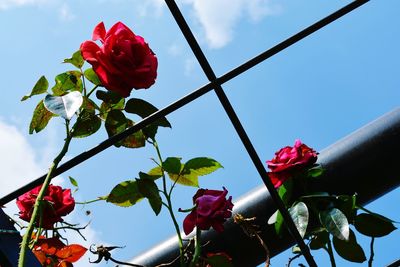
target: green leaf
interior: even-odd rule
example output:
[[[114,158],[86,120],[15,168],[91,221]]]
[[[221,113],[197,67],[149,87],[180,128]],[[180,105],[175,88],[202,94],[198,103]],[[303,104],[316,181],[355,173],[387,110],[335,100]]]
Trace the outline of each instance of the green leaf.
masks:
[[[69,180],[72,185],[76,187],[78,187],[78,183],[77,182],[73,177],[69,176]]]
[[[364,252],[361,246],[357,243],[356,238],[354,232],[350,229],[349,237],[348,241],[341,240],[334,236],[333,239],[333,244],[336,251],[341,257],[349,261],[354,262],[361,263],[367,260]]]
[[[96,97],[106,103],[111,104],[116,104],[123,100],[124,98],[117,93],[111,91],[107,91],[97,90],[96,93]],[[123,109],[123,106],[122,107]]]
[[[128,148],[137,148],[144,147],[146,143],[145,144],[146,139],[142,131],[138,131],[134,133],[122,140],[122,146]],[[133,121],[129,119],[127,119],[127,124],[126,128],[128,128],[134,125]]]
[[[125,117],[121,110],[111,110],[107,116],[105,123],[105,127],[109,137],[113,136],[119,133],[132,126],[133,126],[133,122]],[[145,138],[141,130],[130,135],[121,141],[120,141],[113,145],[117,147],[123,146],[127,148],[137,148],[145,146]]]
[[[194,174],[176,174],[168,173],[170,179],[177,183],[182,185],[195,187],[199,187],[198,180],[198,175]]]
[[[330,233],[334,236],[342,240],[348,240],[349,238],[349,224],[347,219],[345,215],[338,209],[334,208],[327,211],[323,211],[319,213],[320,222],[327,230]]]
[[[343,212],[347,218],[349,222],[353,222],[356,215],[357,210],[356,207],[356,194],[355,194],[351,196],[349,195],[342,195],[338,196],[335,202],[335,206]]]
[[[71,58],[64,59],[63,63],[69,63],[80,69],[83,65],[84,64],[84,60],[83,58],[80,50],[74,52]]]
[[[105,127],[109,137],[113,136],[125,130],[127,126],[127,120],[124,114],[119,110],[111,110],[108,114],[105,123]],[[120,147],[122,143],[122,141],[120,141],[114,144],[116,147]]]
[[[163,172],[162,168],[158,166],[159,167],[156,167],[150,170],[147,174],[151,176],[157,177],[158,178],[162,177],[163,173]]]
[[[135,114],[141,117],[141,118],[145,118],[159,110],[156,107],[149,103],[141,99],[133,98],[128,100],[125,107],[125,111],[132,114]],[[171,127],[171,125],[168,120],[164,117],[159,119],[154,123],[158,126],[167,127]]]
[[[57,96],[47,95],[44,100],[44,104],[45,108],[54,114],[58,115],[62,117],[67,120],[70,120],[73,116],[80,108],[83,102],[83,98],[80,92],[75,91],[67,94],[63,96]]]
[[[82,92],[83,88],[83,86],[81,78],[81,73],[78,71],[67,71],[56,76],[55,81],[56,83],[54,87],[53,85],[52,92],[53,90],[53,95],[58,96],[64,95],[66,93],[70,91],[77,91]]]
[[[142,195],[148,199],[149,203],[157,216],[160,212],[162,207],[162,200],[159,193],[159,190],[154,180],[150,179],[138,179],[136,180],[137,182],[139,191]]]
[[[385,236],[389,234],[396,229],[397,229],[392,222],[388,219],[382,216],[375,214],[361,213],[355,217],[355,228],[361,233],[367,236],[374,237],[380,237]]]
[[[43,100],[41,100],[36,107],[33,113],[33,115],[29,128],[29,134],[33,134],[33,131],[37,133],[44,129],[47,125],[50,120],[54,115],[54,114],[47,110],[44,105]]]
[[[182,167],[181,158],[175,157],[167,157],[162,164],[162,168],[165,169],[163,170],[170,174],[180,174],[182,169]]]
[[[283,231],[283,224],[284,222],[283,217],[280,211],[277,212],[276,220],[274,226],[276,232],[279,237],[282,237]]]
[[[158,175],[152,175],[147,173],[139,172],[139,175],[140,179],[147,179],[156,180],[161,177],[162,177],[162,174]]]
[[[309,218],[309,214],[308,209],[305,203],[303,202],[299,202],[288,210],[294,223],[302,238],[303,237],[304,238],[308,224]]]
[[[101,86],[101,82],[97,75],[92,68],[89,68],[84,71],[84,77],[89,80],[89,81],[95,85],[100,86]]]
[[[291,179],[286,181],[279,187],[278,192],[278,194],[282,200],[286,207],[287,206],[289,205],[293,189],[293,179],[292,181]]]
[[[115,186],[107,197],[106,201],[121,207],[128,207],[134,205],[138,202],[143,199],[143,195],[139,192],[138,185],[136,180],[129,180],[121,183]]]
[[[48,88],[49,84],[45,76],[41,76],[39,80],[37,81],[30,94],[29,95],[25,95],[21,100],[22,101],[24,101],[31,97],[35,95],[40,95],[38,94],[46,93]]]
[[[222,168],[222,165],[214,159],[205,157],[197,157],[199,158],[194,158],[190,160],[185,163],[182,172],[184,174],[195,174],[199,176],[207,175],[217,170],[217,169]]]
[[[310,177],[316,178],[317,177],[321,176],[323,174],[324,170],[321,166],[315,166],[317,167],[310,168],[307,172],[307,176]]]
[[[219,254],[214,254],[216,255],[208,256],[206,260],[208,264],[212,267],[233,267],[233,265],[229,258],[226,257],[226,256]]]
[[[73,131],[72,136],[76,138],[81,138],[89,136],[93,134],[99,130],[101,126],[101,119],[97,116],[90,110],[86,109],[83,109],[79,115],[78,119],[73,127]]]
[[[319,232],[313,236],[309,245],[311,250],[317,250],[323,248],[325,248],[327,243],[329,242],[329,234],[327,231],[323,230],[324,231]]]

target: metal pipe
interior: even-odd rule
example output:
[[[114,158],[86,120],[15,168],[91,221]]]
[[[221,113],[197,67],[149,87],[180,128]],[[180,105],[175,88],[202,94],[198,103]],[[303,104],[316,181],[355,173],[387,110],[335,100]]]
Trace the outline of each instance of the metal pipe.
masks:
[[[363,127],[321,151],[318,161],[325,170],[323,176],[316,180],[313,189],[320,191],[324,191],[334,194],[358,194],[359,203],[364,205],[391,191],[400,185],[400,173],[398,151],[400,151],[400,108],[397,108]],[[204,247],[204,251],[216,252],[225,250],[233,259],[234,266],[249,267],[257,266],[265,260],[265,252],[256,240],[250,239],[246,236],[238,225],[231,219],[225,223],[225,232],[217,233],[212,230],[202,233],[202,240],[208,244]],[[288,236],[281,238],[277,237],[273,228],[267,225],[268,218],[276,211],[276,207],[265,187],[261,186],[248,193],[235,202],[234,213],[240,213],[246,217],[257,217],[255,223],[262,226],[261,235],[269,248],[272,257],[293,245],[293,239]],[[130,262],[149,267],[173,261],[179,254],[177,240],[173,237],[163,242],[141,255],[134,258]]]

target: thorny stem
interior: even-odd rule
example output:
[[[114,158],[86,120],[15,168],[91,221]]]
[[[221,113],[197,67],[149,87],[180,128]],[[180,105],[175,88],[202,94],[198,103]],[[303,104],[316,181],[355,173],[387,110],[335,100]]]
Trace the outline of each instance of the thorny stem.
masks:
[[[63,147],[59,154],[55,158],[49,169],[49,171],[44,181],[40,191],[36,199],[30,221],[25,234],[22,241],[21,246],[18,263],[18,267],[25,267],[26,254],[29,249],[29,245],[31,238],[39,213],[41,204],[44,196],[50,183],[53,173],[56,169],[59,163],[65,155],[67,153],[72,136],[69,129],[69,122],[70,121],[66,120],[66,128],[67,136]]]
[[[190,264],[190,267],[195,267],[197,263],[201,253],[201,231],[197,226],[196,228],[195,245],[195,249],[194,253],[193,258]]]
[[[374,255],[374,242],[375,238],[373,237],[371,238],[370,249],[370,257],[368,263],[368,267],[372,267]]]
[[[183,242],[181,234],[180,229],[173,211],[171,199],[171,195],[168,193],[166,183],[166,179],[164,171],[162,171],[162,174],[163,188],[162,192],[165,197],[167,202],[165,206],[167,208],[173,222],[178,238],[180,255],[180,265],[184,267],[184,251]],[[161,168],[162,166],[162,162],[163,162],[159,147],[155,139],[154,141],[154,138],[152,143],[156,150],[158,158],[160,162]]]

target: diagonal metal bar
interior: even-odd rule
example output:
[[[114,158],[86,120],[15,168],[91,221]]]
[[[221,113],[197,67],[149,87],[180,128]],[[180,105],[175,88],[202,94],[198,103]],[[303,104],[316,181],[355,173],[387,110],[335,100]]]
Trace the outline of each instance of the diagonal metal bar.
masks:
[[[211,82],[197,89],[173,103],[158,111],[122,132],[102,142],[98,145],[76,156],[58,167],[54,174],[55,177],[87,160],[133,133],[144,128],[144,127],[160,118],[165,116],[171,113],[212,90],[215,84],[223,84],[234,78],[253,67],[306,37],[321,28],[353,10],[363,4],[370,0],[358,0],[333,13],[325,18],[315,23],[262,53],[233,69],[215,80],[215,82]],[[0,199],[0,205],[4,205],[26,192],[41,184],[46,176],[45,174],[29,183],[5,196]]]
[[[229,100],[220,84],[216,84],[214,90],[217,96],[240,138],[259,174],[264,184],[267,188],[273,201],[274,201],[284,220],[285,225],[301,250],[303,255],[310,267],[318,267],[308,247],[303,240],[282,200],[279,196],[267,174],[266,170],[254,147]],[[173,0],[165,0],[168,7],[185,38],[192,50],[196,58],[200,64],[209,81],[215,81],[217,78],[212,68],[192,32],[175,1]]]

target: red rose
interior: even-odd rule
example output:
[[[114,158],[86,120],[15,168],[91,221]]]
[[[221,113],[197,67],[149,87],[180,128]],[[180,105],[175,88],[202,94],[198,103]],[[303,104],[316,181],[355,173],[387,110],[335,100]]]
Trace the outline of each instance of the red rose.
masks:
[[[41,227],[47,229],[52,229],[54,224],[54,223],[64,221],[61,217],[67,215],[73,210],[75,205],[75,201],[71,194],[71,189],[63,189],[59,186],[49,185],[46,193],[43,199],[42,210],[43,214],[42,219],[42,223]],[[20,218],[24,220],[29,222],[32,214],[35,201],[40,190],[42,186],[39,186],[24,194],[17,198],[16,203],[20,210],[19,214]],[[39,222],[39,217],[36,225],[38,226]]]
[[[127,26],[120,22],[116,23],[107,33],[103,21],[95,27],[92,37],[93,41],[86,41],[82,43],[80,48],[84,59],[92,65],[93,69],[98,76],[103,86],[110,90],[118,93],[124,97],[128,97],[133,88],[137,89],[148,88],[155,83],[157,75],[157,67],[158,65],[157,58],[143,38],[134,34]],[[99,40],[103,44],[100,48],[94,41]]]
[[[271,160],[267,161],[268,167],[271,171],[268,174],[276,189],[280,186],[289,178],[293,176],[299,172],[312,165],[316,162],[318,153],[311,148],[304,144],[300,140],[296,140],[294,147],[287,146],[281,149],[275,153],[275,157]]]
[[[221,232],[224,230],[223,224],[226,220],[226,219],[231,217],[232,213],[233,203],[231,202],[232,198],[231,195],[227,200],[226,198],[228,191],[223,187],[224,191],[217,190],[199,189],[193,198],[193,202],[196,206],[186,218],[184,219],[183,226],[185,234],[187,235],[192,232],[195,226],[202,230],[207,230],[212,226],[216,231]]]

